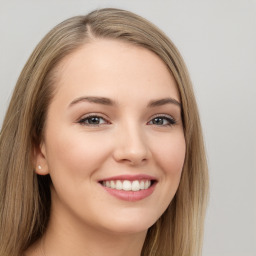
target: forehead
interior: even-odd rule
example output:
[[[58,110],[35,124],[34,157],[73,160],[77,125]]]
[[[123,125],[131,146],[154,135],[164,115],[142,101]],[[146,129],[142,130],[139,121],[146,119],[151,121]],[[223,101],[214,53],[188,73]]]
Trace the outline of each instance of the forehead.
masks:
[[[56,85],[57,92],[55,96],[57,97],[65,95],[71,99],[82,95],[99,96],[114,98],[139,98],[165,97],[169,96],[179,100],[179,95],[175,80],[168,69],[165,63],[154,53],[144,48],[128,43],[116,40],[96,39],[90,42],[85,44],[81,47],[62,60],[57,70]]]

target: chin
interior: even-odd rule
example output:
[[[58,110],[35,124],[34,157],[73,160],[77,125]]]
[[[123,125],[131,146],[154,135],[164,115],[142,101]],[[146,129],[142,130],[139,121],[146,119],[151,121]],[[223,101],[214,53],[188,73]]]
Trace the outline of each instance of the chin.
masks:
[[[109,221],[104,225],[106,229],[115,233],[120,233],[124,234],[124,233],[128,234],[145,232],[157,221],[159,217],[156,218],[155,216],[148,216],[151,214],[140,216],[139,214],[135,215],[135,216],[131,214],[129,217],[128,215],[122,216],[113,216],[111,221]]]

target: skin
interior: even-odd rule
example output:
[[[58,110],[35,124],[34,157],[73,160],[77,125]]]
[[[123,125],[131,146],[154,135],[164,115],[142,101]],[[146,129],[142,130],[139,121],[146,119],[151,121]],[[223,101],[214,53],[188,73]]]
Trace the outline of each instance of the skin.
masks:
[[[140,255],[147,229],[154,224],[166,209],[174,196],[179,184],[185,156],[185,144],[180,106],[172,102],[152,107],[148,107],[149,102],[161,99],[171,98],[179,102],[179,95],[175,80],[161,59],[153,53],[146,49],[119,41],[102,39],[96,39],[77,50],[63,60],[57,71],[56,93],[49,107],[44,139],[35,156],[36,167],[36,171],[40,175],[50,174],[53,184],[51,189],[52,201],[52,207],[49,225],[43,238],[28,251],[27,255],[43,255],[42,248],[46,256],[57,255],[93,256],[102,255],[110,256]],[[153,176],[158,181],[151,195],[141,200],[133,202],[119,199],[108,193],[98,181],[117,175],[135,175],[144,174]],[[111,105],[85,101],[77,101],[80,97],[105,97],[115,103]],[[89,124],[88,114],[99,116],[99,124]],[[171,124],[170,120],[174,119],[176,124]],[[161,116],[159,120],[155,118]]]

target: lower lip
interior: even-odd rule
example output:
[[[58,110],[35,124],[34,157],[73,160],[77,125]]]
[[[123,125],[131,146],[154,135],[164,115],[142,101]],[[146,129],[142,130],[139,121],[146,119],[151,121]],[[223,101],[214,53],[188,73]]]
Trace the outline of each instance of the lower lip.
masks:
[[[117,198],[122,200],[129,201],[138,201],[148,197],[152,194],[155,188],[156,184],[156,182],[154,182],[154,184],[150,187],[147,189],[136,191],[128,191],[112,189],[107,187],[102,186],[108,193]]]

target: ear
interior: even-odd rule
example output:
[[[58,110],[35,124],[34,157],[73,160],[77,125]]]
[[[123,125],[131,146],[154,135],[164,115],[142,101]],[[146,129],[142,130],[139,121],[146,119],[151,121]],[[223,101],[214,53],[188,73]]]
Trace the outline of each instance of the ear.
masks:
[[[34,151],[34,165],[35,173],[37,173],[39,175],[45,175],[49,174],[49,169],[47,160],[46,149],[45,143],[41,143],[39,146],[35,146]]]

